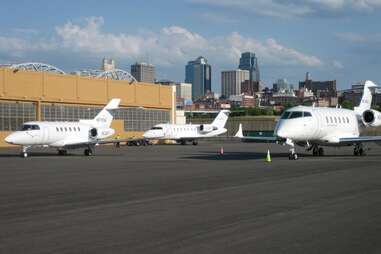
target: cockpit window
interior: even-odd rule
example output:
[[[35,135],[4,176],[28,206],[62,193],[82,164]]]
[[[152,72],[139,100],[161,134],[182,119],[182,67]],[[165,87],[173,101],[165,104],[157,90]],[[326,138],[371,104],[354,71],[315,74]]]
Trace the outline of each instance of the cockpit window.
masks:
[[[280,119],[291,119],[303,117],[312,117],[311,113],[310,112],[294,111],[285,111],[282,115]]]
[[[38,125],[27,124],[24,124],[21,129],[23,131],[37,130],[41,130],[40,129]]]
[[[161,130],[164,128],[155,126],[150,129],[152,130]]]
[[[299,118],[303,116],[303,112],[299,111],[296,111],[292,112],[289,118],[290,119]]]
[[[287,111],[286,111],[282,114],[281,119],[288,119],[289,115],[290,117],[291,112]]]
[[[312,117],[311,113],[309,112],[302,112],[305,114],[302,116],[307,117]]]

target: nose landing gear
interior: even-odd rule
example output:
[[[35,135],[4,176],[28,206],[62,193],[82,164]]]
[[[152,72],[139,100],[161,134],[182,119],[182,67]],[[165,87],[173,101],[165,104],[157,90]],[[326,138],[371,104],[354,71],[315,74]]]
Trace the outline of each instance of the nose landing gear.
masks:
[[[295,150],[295,146],[292,140],[291,139],[287,139],[286,142],[287,145],[291,146],[289,156],[288,155],[289,159],[290,160],[298,160],[298,155]]]
[[[294,152],[295,153],[290,152],[289,156],[289,160],[298,160],[298,154]]]
[[[27,146],[23,146],[22,151],[20,155],[21,157],[26,158],[30,155],[27,153],[27,149],[30,147]]]

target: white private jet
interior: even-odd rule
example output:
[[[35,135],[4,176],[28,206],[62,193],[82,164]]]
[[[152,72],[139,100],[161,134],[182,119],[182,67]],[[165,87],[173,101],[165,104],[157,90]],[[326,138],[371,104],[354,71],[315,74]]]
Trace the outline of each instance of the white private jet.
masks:
[[[177,124],[160,124],[156,125],[142,135],[147,139],[170,140],[175,140],[183,145],[185,145],[187,141],[192,142],[193,146],[198,144],[197,140],[201,138],[205,138],[214,137],[222,134],[227,132],[227,128],[224,128],[228,118],[229,110],[221,110],[217,116],[211,124],[187,124],[183,125]]]
[[[57,122],[39,121],[27,122],[23,124],[20,130],[12,133],[4,139],[8,144],[19,145],[23,147],[21,155],[25,158],[28,157],[27,149],[35,147],[50,147],[57,148],[59,155],[66,155],[68,149],[85,148],[84,153],[87,156],[91,156],[93,152],[94,147],[99,144],[114,143],[118,140],[101,140],[113,135],[115,133],[114,129],[110,128],[113,117],[109,111],[118,108],[121,99],[112,99],[98,114],[94,119],[88,120],[80,120],[77,122]]]
[[[295,160],[299,158],[295,150],[295,144],[306,147],[307,151],[312,150],[314,156],[324,156],[324,149],[320,146],[354,146],[354,156],[365,155],[364,142],[377,142],[381,141],[381,136],[360,136],[360,131],[365,128],[370,127],[376,127],[381,125],[381,113],[371,109],[372,94],[371,89],[377,86],[371,81],[364,82],[364,89],[362,99],[360,105],[352,110],[339,108],[296,106],[285,111],[281,116],[275,128],[273,137],[254,137],[244,136],[242,130],[242,125],[240,124],[238,132],[235,136],[247,141],[272,142],[289,145],[291,147],[290,151],[289,158]]]

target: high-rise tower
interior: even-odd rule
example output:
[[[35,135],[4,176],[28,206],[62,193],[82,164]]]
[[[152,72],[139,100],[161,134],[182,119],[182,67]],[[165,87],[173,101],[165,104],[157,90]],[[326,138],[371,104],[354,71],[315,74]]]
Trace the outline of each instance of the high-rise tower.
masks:
[[[208,63],[206,58],[201,56],[193,61],[189,61],[185,68],[185,82],[192,84],[192,100],[196,100],[200,98],[205,95],[209,91],[211,91],[211,67]]]

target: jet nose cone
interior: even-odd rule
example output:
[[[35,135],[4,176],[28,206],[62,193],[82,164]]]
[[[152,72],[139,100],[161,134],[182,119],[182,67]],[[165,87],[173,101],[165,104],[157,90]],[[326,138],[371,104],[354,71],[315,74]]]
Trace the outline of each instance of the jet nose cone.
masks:
[[[275,135],[278,137],[282,138],[286,138],[286,134],[284,128],[278,127],[275,131]]]
[[[144,133],[143,136],[145,138],[151,138],[152,136],[149,131],[148,131]]]
[[[14,142],[14,136],[15,135],[11,134],[9,135],[4,139],[6,143],[13,144]]]

